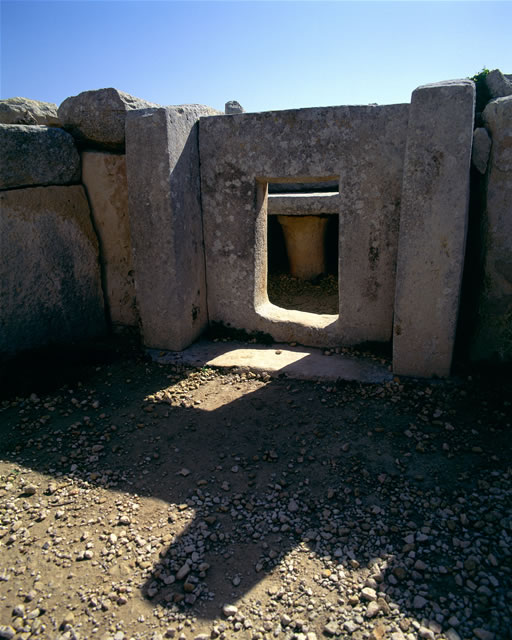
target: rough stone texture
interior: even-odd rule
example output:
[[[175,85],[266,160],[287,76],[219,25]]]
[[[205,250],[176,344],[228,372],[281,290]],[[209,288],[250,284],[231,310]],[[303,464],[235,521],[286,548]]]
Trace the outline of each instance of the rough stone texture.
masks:
[[[238,101],[233,100],[225,103],[225,114],[228,115],[243,113],[246,111]]]
[[[487,87],[492,98],[498,98],[512,95],[512,81],[498,69],[496,69],[491,71],[486,75],[485,80]]]
[[[99,269],[97,240],[91,223],[88,203],[82,186],[53,186],[11,190],[0,193],[0,354],[4,356],[26,349],[84,339],[102,334],[105,329],[103,301]]]
[[[293,216],[279,215],[278,220],[283,231],[290,268],[290,272],[293,277],[308,280],[315,278],[325,272],[325,235],[327,227],[327,217],[313,216]]]
[[[296,215],[329,214],[339,214],[339,198],[338,194],[323,193],[325,194],[268,195],[267,210],[268,215]]]
[[[125,143],[125,122],[127,113],[133,110],[159,106],[113,88],[106,88],[95,90],[85,91],[76,96],[69,97],[59,106],[58,115],[64,128],[69,131],[82,146],[87,146],[106,150],[123,151]]]
[[[484,127],[479,127],[475,129],[473,136],[472,161],[473,166],[482,174],[486,173],[491,146],[491,139],[487,131]]]
[[[409,105],[342,107],[321,108],[247,114],[231,118],[203,118],[200,124],[201,173],[208,282],[208,307],[211,320],[251,331],[264,331],[279,341],[295,341],[312,346],[356,343],[366,340],[388,340],[391,336],[401,180]],[[267,182],[311,183],[317,180],[339,182],[340,244],[340,315],[322,315],[281,309],[269,303],[266,291],[267,231]]]
[[[96,232],[99,240],[100,255],[107,311],[113,325],[138,326],[138,317],[136,307],[128,207],[128,189],[126,175],[125,155],[100,152],[82,152],[82,181],[86,189]]]
[[[129,113],[126,125],[126,151],[130,220],[137,301],[140,315],[144,345],[151,347],[182,350],[196,339],[208,322],[201,209],[197,122],[200,116],[212,112],[208,107],[188,106],[153,109]]]
[[[422,86],[415,90],[412,95],[403,183],[397,270],[393,349],[393,369],[396,374],[427,377],[449,375],[456,327],[464,257],[469,196],[469,175],[471,156],[475,92],[474,83],[468,80],[458,80]]]
[[[489,360],[512,361],[512,95],[489,102],[483,113],[484,121],[492,135],[492,148],[487,180],[486,207],[484,218],[484,286],[479,305],[478,326],[472,349],[472,357],[476,360]]]
[[[0,148],[1,152],[0,175],[0,189],[40,185],[62,185],[80,181],[80,159],[72,137],[61,129],[42,126],[10,125],[2,125],[0,127]]]
[[[21,97],[11,98],[0,100],[0,123],[5,124],[60,126],[61,124],[57,114],[57,105],[53,103],[44,102]]]

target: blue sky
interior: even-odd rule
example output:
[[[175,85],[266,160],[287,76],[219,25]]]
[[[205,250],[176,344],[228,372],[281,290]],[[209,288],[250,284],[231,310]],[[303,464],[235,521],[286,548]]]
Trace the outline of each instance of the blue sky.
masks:
[[[77,0],[45,1],[1,0],[1,98],[20,96],[60,103],[67,97],[89,89],[112,86],[158,104],[202,103],[223,110],[225,101],[235,98],[249,111],[331,105],[409,102],[412,90],[421,84],[473,75],[484,66],[512,73],[512,2],[475,1],[465,2],[366,1],[350,2],[197,1]]]

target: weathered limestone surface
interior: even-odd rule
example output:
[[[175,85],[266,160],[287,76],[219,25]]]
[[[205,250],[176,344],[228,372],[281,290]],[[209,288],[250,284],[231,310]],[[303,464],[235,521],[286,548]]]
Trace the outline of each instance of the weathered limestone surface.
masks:
[[[126,126],[126,158],[129,193],[129,205],[136,292],[144,343],[148,347],[182,350],[197,338],[208,322],[202,227],[197,122],[201,115],[212,113],[208,107],[188,106],[184,107],[171,107],[132,112],[128,116]]]
[[[486,85],[492,98],[498,98],[512,95],[512,81],[498,69],[496,69],[489,72],[485,78]]]
[[[39,185],[63,185],[78,182],[80,178],[80,159],[73,138],[63,130],[44,126],[6,125],[1,124],[0,129],[0,189]]]
[[[479,304],[477,333],[472,347],[472,357],[476,360],[489,360],[512,361],[512,95],[489,102],[483,113],[484,121],[492,136],[492,148],[487,182],[486,207],[484,218],[484,287]]]
[[[321,108],[247,114],[230,118],[202,118],[200,124],[200,143],[203,211],[208,281],[208,304],[210,320],[253,331],[268,332],[277,341],[293,340],[308,345],[351,344],[366,340],[387,340],[391,338],[401,181],[409,105],[342,107]],[[311,183],[315,181],[339,183],[340,245],[340,317],[283,310],[269,303],[266,291],[267,182]]]
[[[88,151],[81,154],[82,164],[82,181],[86,189],[96,232],[98,236],[104,288],[106,299],[106,307],[113,325],[138,326],[138,316],[136,307],[128,207],[128,191],[125,156],[121,154]]]
[[[0,193],[0,328],[0,353],[4,356],[26,349],[98,336],[105,331],[103,300],[99,269],[97,240],[91,223],[88,203],[82,186],[55,186],[11,190]]]
[[[487,131],[484,127],[479,127],[475,129],[473,136],[472,161],[473,166],[482,174],[486,173],[491,146],[491,139]]]
[[[5,124],[39,125],[54,126],[60,126],[60,121],[57,114],[57,105],[53,103],[44,102],[21,97],[11,98],[0,100],[0,123]]]
[[[268,195],[267,208],[268,215],[302,215],[339,214],[339,198],[338,194],[324,193],[326,194],[304,194],[282,195]]]
[[[234,100],[225,103],[225,114],[228,115],[243,113],[245,112],[244,108],[242,106],[238,101]]]
[[[123,151],[125,143],[125,122],[127,113],[133,110],[160,106],[135,97],[113,88],[105,88],[96,90],[85,91],[76,96],[70,97],[63,101],[58,110],[58,115],[64,128],[69,131],[81,145],[96,148],[115,151]]]
[[[395,308],[393,351],[393,369],[396,374],[426,377],[449,375],[456,327],[466,238],[475,87],[469,79],[421,86],[412,93],[403,182]]]

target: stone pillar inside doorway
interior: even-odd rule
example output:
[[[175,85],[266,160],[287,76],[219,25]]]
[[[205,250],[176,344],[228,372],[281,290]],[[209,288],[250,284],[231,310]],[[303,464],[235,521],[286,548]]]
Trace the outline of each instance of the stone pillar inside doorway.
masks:
[[[310,216],[277,215],[284,235],[289,262],[290,272],[293,277],[305,280],[311,280],[325,272],[326,267],[325,250],[325,235],[328,221],[328,217]]]

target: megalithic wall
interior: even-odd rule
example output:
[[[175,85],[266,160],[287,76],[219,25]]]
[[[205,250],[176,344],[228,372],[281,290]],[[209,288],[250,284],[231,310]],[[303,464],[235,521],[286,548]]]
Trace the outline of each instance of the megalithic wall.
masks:
[[[130,221],[137,302],[144,345],[148,347],[176,350],[183,350],[196,339],[208,323],[201,206],[198,141],[198,120],[200,116],[213,114],[210,108],[193,105],[129,111],[126,121],[126,157]]]
[[[470,169],[474,112],[475,86],[469,79],[421,86],[413,92],[409,116],[408,131],[403,180],[396,283],[393,347],[393,369],[396,374],[425,377],[449,375],[455,337],[465,250],[468,214]]]

